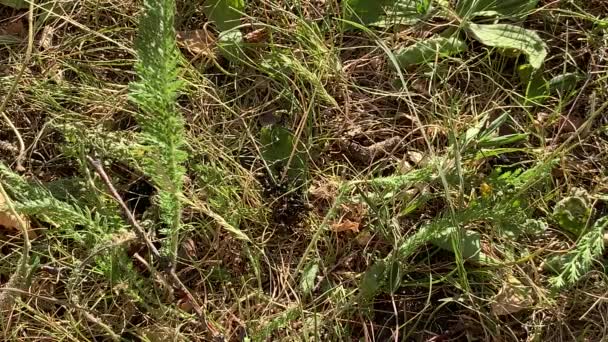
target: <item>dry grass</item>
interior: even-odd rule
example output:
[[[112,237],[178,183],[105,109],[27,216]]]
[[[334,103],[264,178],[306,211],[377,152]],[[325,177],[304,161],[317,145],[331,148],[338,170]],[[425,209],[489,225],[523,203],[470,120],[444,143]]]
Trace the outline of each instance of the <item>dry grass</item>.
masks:
[[[31,217],[38,236],[32,241],[32,257],[37,263],[20,290],[7,283],[20,259],[22,238],[9,229],[0,229],[0,282],[16,301],[2,315],[3,340],[63,340],[232,341],[257,340],[474,341],[600,341],[608,338],[605,260],[599,259],[576,285],[560,292],[552,291],[543,263],[551,256],[565,253],[576,247],[576,238],[560,229],[552,215],[554,204],[578,186],[592,194],[594,217],[606,216],[608,120],[602,113],[589,123],[590,114],[607,103],[608,4],[601,1],[541,1],[524,26],[537,30],[550,49],[544,71],[548,76],[577,71],[586,76],[572,96],[553,96],[540,106],[525,106],[516,60],[469,41],[470,52],[430,65],[400,70],[408,90],[399,86],[398,75],[378,41],[394,49],[428,37],[453,24],[438,19],[372,34],[344,30],[332,16],[340,13],[338,1],[248,1],[242,29],[245,34],[264,28],[263,40],[250,44],[248,60],[232,64],[217,51],[197,59],[185,49],[182,76],[187,86],[177,102],[186,123],[189,154],[177,275],[203,307],[203,316],[197,315],[184,292],[167,293],[153,275],[147,252],[133,237],[117,206],[92,179],[93,172],[83,161],[86,154],[106,159],[108,174],[139,221],[161,241],[153,185],[139,167],[135,106],[128,99],[128,84],[136,79],[134,41],[140,4],[127,1],[100,0],[96,1],[51,1],[36,7],[32,58],[4,110],[25,141],[24,178],[52,189],[54,196],[72,197],[121,228],[103,234],[77,225],[72,231]],[[552,152],[560,160],[540,186],[524,189],[531,218],[546,218],[550,228],[538,238],[510,239],[500,235],[486,219],[471,220],[461,226],[481,233],[482,252],[506,261],[499,266],[464,262],[453,254],[426,243],[402,261],[401,286],[366,300],[360,293],[365,272],[428,222],[442,216],[456,215],[483,196],[481,187],[490,181],[493,169],[531,168],[545,161]],[[262,155],[261,131],[269,122],[289,129],[305,147],[309,163],[305,182],[273,184]],[[528,133],[528,139],[513,146],[513,153],[473,158],[474,153],[454,148],[454,140],[486,117],[493,119],[510,110],[511,122],[500,128],[500,134]],[[27,11],[0,6],[0,33],[17,37],[15,43],[0,45],[0,101],[13,82],[26,53]],[[532,300],[527,307],[509,315],[493,316],[492,306],[509,277],[518,278]],[[179,31],[208,28],[200,2],[178,1],[176,24]],[[433,175],[393,191],[372,182],[379,178],[429,168]],[[6,122],[0,124],[0,155],[2,163],[16,169],[17,140]],[[357,221],[360,233],[331,231],[341,220]],[[314,264],[318,269],[307,292],[302,289],[302,271]],[[264,63],[272,53],[285,59],[275,66]],[[342,184],[356,183],[336,204]],[[491,200],[498,202],[503,195],[492,182]],[[248,237],[249,243],[233,233],[232,227]]]

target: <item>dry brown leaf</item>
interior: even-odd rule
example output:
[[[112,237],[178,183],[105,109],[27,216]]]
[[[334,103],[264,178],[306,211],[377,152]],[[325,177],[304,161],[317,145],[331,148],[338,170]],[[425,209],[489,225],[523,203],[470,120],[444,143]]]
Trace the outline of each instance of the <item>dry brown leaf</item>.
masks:
[[[313,203],[317,204],[321,202],[332,202],[337,195],[338,189],[338,184],[334,182],[327,180],[328,181],[322,180],[324,181],[315,181],[313,185],[308,190],[309,197]]]
[[[196,258],[197,254],[197,248],[196,244],[194,240],[190,238],[187,238],[181,242],[179,253],[183,258],[193,260]]]
[[[516,278],[512,276],[509,276],[507,283],[505,283],[498,294],[494,297],[494,301],[491,306],[491,310],[492,314],[499,316],[507,315],[516,313],[522,310],[530,308],[535,303],[532,297],[530,288],[525,286]]]
[[[255,30],[246,34],[243,38],[245,42],[250,43],[260,43],[266,39],[268,35],[268,31],[264,28],[260,28],[260,29]]]
[[[331,228],[335,233],[351,231],[357,233],[359,232],[360,223],[358,222],[354,222],[347,219],[344,219],[343,221],[332,224]]]
[[[215,47],[217,39],[214,34],[205,29],[198,29],[200,30],[179,31],[176,33],[177,43],[184,48],[194,55],[212,55]]]
[[[424,154],[418,151],[413,150],[409,150],[407,153],[408,156],[410,161],[417,165],[421,164],[425,158]]]
[[[21,232],[21,222],[23,222],[26,226],[27,233],[29,238],[35,238],[36,234],[30,227],[29,221],[22,215],[16,217],[11,213],[7,207],[7,201],[0,193],[0,226],[11,231]]]
[[[340,206],[339,210],[341,219],[331,225],[331,229],[335,232],[341,232],[350,231],[358,233],[361,226],[361,223],[364,219],[367,211],[367,207],[361,203],[345,203]]]
[[[179,303],[179,308],[183,311],[188,313],[192,313],[194,309],[194,307],[191,301],[187,299],[185,299]]]
[[[399,161],[398,168],[399,172],[404,174],[410,172],[414,168],[411,163],[410,163],[406,160],[404,159]]]
[[[558,129],[559,133],[571,133],[575,132],[585,123],[585,119],[581,117],[577,116],[562,116],[559,120],[558,125]]]
[[[0,34],[4,35],[8,35],[18,37],[24,37],[26,34],[26,30],[25,25],[24,25],[22,20],[15,20],[17,21],[12,21],[5,23],[7,24],[0,25]]]
[[[346,219],[360,223],[364,218],[367,213],[367,207],[362,203],[350,203],[346,204],[342,204],[340,210],[341,208],[342,217],[346,218]]]

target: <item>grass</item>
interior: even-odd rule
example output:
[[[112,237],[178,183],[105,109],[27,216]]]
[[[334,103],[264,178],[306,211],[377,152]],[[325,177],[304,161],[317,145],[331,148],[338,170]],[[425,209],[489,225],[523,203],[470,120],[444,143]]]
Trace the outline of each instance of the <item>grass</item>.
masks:
[[[3,339],[166,341],[275,341],[279,340],[382,341],[599,341],[608,339],[605,257],[608,144],[606,52],[608,5],[601,1],[540,1],[525,19],[512,22],[538,33],[549,51],[539,75],[553,81],[551,94],[533,97],[540,76],[523,76],[526,60],[467,38],[465,53],[434,57],[427,63],[399,68],[399,50],[451,29],[465,34],[464,25],[435,13],[416,23],[385,28],[350,23],[338,1],[249,0],[228,15],[238,19],[215,24],[208,6],[222,1],[177,1],[174,25],[168,15],[145,16],[143,3],[103,0],[75,2],[50,1],[19,10],[0,5],[0,38],[0,66],[0,91],[4,115],[0,132],[0,180],[7,197],[0,211],[0,303]],[[178,31],[206,29],[218,36],[241,31],[245,43],[215,42],[200,57],[183,47],[174,54],[173,27]],[[87,157],[99,160],[120,198],[115,198]],[[28,227],[6,221],[8,216],[22,217]],[[121,200],[135,217],[135,224],[125,216]],[[163,22],[164,40],[160,42],[156,22]],[[148,245],[134,226],[140,226],[152,242]],[[34,18],[29,45],[27,16]],[[148,2],[171,7],[173,1]]]

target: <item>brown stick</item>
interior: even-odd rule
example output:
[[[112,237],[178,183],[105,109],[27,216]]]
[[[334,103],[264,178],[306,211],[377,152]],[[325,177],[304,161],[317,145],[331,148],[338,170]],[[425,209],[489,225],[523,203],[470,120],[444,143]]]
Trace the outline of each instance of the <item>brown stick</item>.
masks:
[[[103,168],[101,161],[95,160],[89,156],[87,156],[87,161],[95,168],[96,172],[101,178],[104,183],[109,189],[112,196],[119,204],[127,217],[129,222],[137,232],[145,241],[153,256],[159,259],[162,258],[158,250],[147,236],[143,228],[139,224],[118,193],[112,183],[107,174]],[[188,289],[181,281],[175,272],[173,266],[170,269],[169,275],[172,281],[172,285],[181,290],[188,298],[191,302],[194,309],[198,316],[205,320],[202,308]],[[165,279],[162,283],[166,283]]]
[[[87,160],[95,169],[97,173],[101,178],[104,183],[108,188],[112,196],[118,203],[121,207],[129,222],[135,229],[137,234],[143,239],[150,250],[154,257],[160,258],[161,256],[157,248],[153,244],[142,227],[139,224],[129,209],[120,196],[103,168],[101,161],[95,160],[89,156],[86,156]]]

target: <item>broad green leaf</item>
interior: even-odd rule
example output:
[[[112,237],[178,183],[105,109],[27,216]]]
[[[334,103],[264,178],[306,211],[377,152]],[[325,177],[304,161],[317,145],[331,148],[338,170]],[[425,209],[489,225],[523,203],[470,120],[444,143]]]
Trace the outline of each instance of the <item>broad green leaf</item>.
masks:
[[[523,64],[519,66],[518,65],[517,71],[519,78],[523,84],[527,85],[532,79],[533,75],[534,75],[535,69],[529,64]]]
[[[503,135],[498,135],[499,128],[511,118],[510,112],[507,111],[499,116],[487,125],[489,126],[482,130],[482,127],[485,126],[485,122],[489,119],[486,115],[476,126],[468,130],[464,140],[467,145],[475,139],[476,143],[475,148],[481,147],[488,148],[494,148],[502,146],[502,145],[511,144],[527,139],[528,135],[523,133]],[[474,135],[469,138],[469,134]]]
[[[584,189],[574,189],[572,195],[564,198],[555,205],[553,215],[561,227],[567,231],[576,235],[577,236],[581,235],[584,231],[591,213],[591,203],[589,195]]]
[[[25,0],[0,0],[0,5],[2,5],[17,9],[24,9],[29,7],[29,3]]]
[[[551,95],[559,94],[566,95],[572,92],[580,81],[584,78],[580,73],[567,73],[556,76],[547,82],[540,70],[535,70],[530,64],[525,64],[518,67],[518,73],[525,87],[526,95],[526,105],[531,104],[540,105]]]
[[[525,64],[518,67],[518,73],[525,90],[525,105],[535,104],[537,105],[541,104],[549,95],[548,85],[540,70],[536,70],[529,64]]]
[[[206,0],[203,10],[209,20],[215,24],[220,33],[218,41],[218,46],[223,56],[232,61],[237,62],[241,59],[244,53],[242,48],[243,44],[243,35],[237,27],[241,24],[241,13],[245,8],[245,0]]]
[[[240,25],[241,12],[245,9],[245,0],[206,0],[204,4],[203,11],[210,21],[214,22],[219,31],[228,31]]]
[[[512,239],[516,239],[523,235],[526,235],[530,237],[540,236],[547,230],[548,226],[547,222],[541,219],[527,219],[522,223],[516,222],[510,224],[504,225],[498,227],[498,231],[505,237]]]
[[[228,31],[224,31],[220,33],[217,44],[219,49],[224,57],[232,61],[237,62],[241,59],[244,54],[243,47],[243,36],[240,30],[233,29]]]
[[[493,134],[498,131],[498,129],[510,119],[511,119],[511,116],[509,111],[505,111],[504,113],[499,116],[490,123],[489,123],[487,128],[480,135],[480,139],[483,139],[489,137]],[[485,122],[487,120],[487,116],[483,121]]]
[[[525,148],[519,148],[505,147],[503,148],[496,148],[490,149],[484,148],[478,149],[478,152],[474,155],[474,160],[481,160],[486,159],[492,157],[496,157],[512,153],[526,153],[530,151]]]
[[[528,138],[528,133],[517,133],[515,134],[511,134],[499,136],[490,137],[486,137],[482,139],[478,142],[478,146],[486,148],[492,148],[499,147],[504,145],[513,144],[517,142],[523,141]]]
[[[392,262],[392,264],[390,270],[388,270],[388,284],[390,293],[394,293],[399,289],[403,275],[399,261],[396,260]]]
[[[365,299],[370,299],[374,297],[380,290],[384,284],[386,279],[386,270],[387,266],[385,260],[379,260],[368,269],[363,276],[361,281],[359,285],[359,289],[362,297]]]
[[[523,52],[528,58],[529,63],[535,69],[539,69],[545,60],[547,53],[546,46],[536,32],[512,25],[506,24],[487,24],[481,25],[470,23],[466,26],[468,30],[474,38],[485,45],[498,48],[513,49]]]
[[[490,264],[496,261],[481,251],[481,235],[475,231],[467,230],[462,235],[459,244],[462,256],[465,260],[469,260],[484,264]],[[452,243],[452,239],[458,236],[456,228],[450,228],[442,232],[440,236],[431,239],[431,242],[438,247],[442,249],[454,252]]]
[[[261,137],[262,149],[261,147],[262,156],[276,177],[281,175],[285,167],[288,167],[287,175],[292,180],[300,179],[303,175],[306,167],[306,156],[303,145],[299,143],[289,165],[286,164],[289,162],[295,143],[293,134],[287,129],[278,125],[264,127],[261,132]]]
[[[387,27],[399,24],[404,25],[411,25],[427,14],[430,8],[430,1],[426,0],[345,0],[343,4],[344,19],[365,25],[381,27]]]
[[[480,234],[476,232],[472,231],[465,231],[460,244],[463,258],[468,259],[472,258],[477,259],[481,251],[481,245]],[[449,251],[454,251],[452,245],[451,240],[456,234],[456,229],[452,228],[446,230],[441,236],[433,239],[430,241],[436,246]]]
[[[446,38],[439,36],[435,36],[426,40],[420,41],[397,52],[395,54],[398,64],[403,68],[413,65],[418,64],[435,61],[436,57],[444,57],[454,55],[467,50],[467,46],[465,42],[456,37]]]
[[[522,226],[521,232],[529,236],[539,236],[545,233],[548,228],[547,222],[543,219],[527,219]]]
[[[539,70],[535,70],[532,66],[528,64],[518,66],[518,73],[520,78],[526,89],[526,99],[539,103],[550,95],[557,93],[565,95],[573,91],[579,82],[585,78],[582,74],[575,72],[561,74],[554,77],[547,82]]]
[[[570,92],[574,90],[579,82],[584,78],[580,73],[566,73],[553,77],[548,83],[549,92],[553,94],[553,93],[557,92],[565,95]]]
[[[316,263],[309,263],[303,270],[300,282],[300,287],[303,293],[309,295],[312,291],[314,287],[317,274],[320,266]]]
[[[469,18],[477,16],[490,16],[518,18],[523,18],[535,8],[539,0],[458,0],[456,7],[456,12],[460,17]]]

